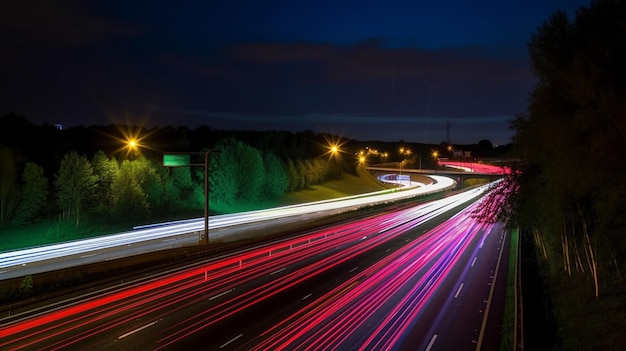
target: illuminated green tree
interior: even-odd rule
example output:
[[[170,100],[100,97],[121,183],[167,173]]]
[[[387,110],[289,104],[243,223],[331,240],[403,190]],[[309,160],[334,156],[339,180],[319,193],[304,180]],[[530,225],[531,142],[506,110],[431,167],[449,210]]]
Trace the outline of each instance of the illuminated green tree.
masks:
[[[118,161],[114,158],[109,158],[101,149],[95,153],[91,163],[97,178],[97,182],[95,194],[95,208],[98,213],[108,213],[111,209],[112,205],[111,192],[111,185],[115,176],[119,170],[119,166]]]
[[[62,218],[76,220],[76,224],[78,225],[86,207],[93,200],[96,188],[97,178],[94,174],[92,166],[85,156],[81,155],[73,151],[64,156],[61,162],[54,184],[56,187],[57,198]]]
[[[234,206],[253,202],[259,200],[265,180],[265,171],[262,157],[258,150],[242,142],[232,138],[222,139],[216,146],[215,149],[220,151],[211,155],[210,160],[211,169],[210,172],[210,197],[211,201],[214,206]]]
[[[120,220],[130,222],[147,218],[150,214],[150,208],[147,196],[142,187],[144,181],[148,176],[146,173],[145,163],[134,161],[124,160],[121,164],[118,172],[114,178],[111,186],[112,204],[112,214]]]
[[[263,187],[264,191],[265,197],[270,198],[274,198],[283,195],[289,186],[287,175],[283,166],[279,159],[274,154],[266,153],[263,158],[264,164],[264,169],[266,170],[265,177],[265,183]]]

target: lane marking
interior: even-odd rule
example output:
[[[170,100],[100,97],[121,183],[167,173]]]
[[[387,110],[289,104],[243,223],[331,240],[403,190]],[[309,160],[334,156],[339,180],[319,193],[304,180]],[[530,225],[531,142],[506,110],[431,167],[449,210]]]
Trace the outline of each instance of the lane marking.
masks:
[[[435,341],[437,337],[437,334],[434,334],[429,343],[426,349],[424,350],[426,351],[430,351],[433,346]]]
[[[502,255],[504,250],[499,250],[499,256],[497,261],[494,275],[493,280],[490,284],[491,286],[488,298],[487,299],[487,303],[485,312],[483,316],[483,319],[479,336],[477,343],[476,351],[481,349],[485,331],[488,317],[489,315],[492,299],[494,292],[496,284],[497,277],[501,274],[500,270],[500,266]],[[503,240],[500,246],[503,247],[507,240]]]
[[[459,295],[464,285],[464,283],[461,283],[457,290],[455,295],[454,296],[455,299],[458,298]]]
[[[233,289],[229,289],[229,290],[223,292],[219,294],[213,296],[208,299],[211,300],[212,300],[220,297],[231,292],[232,292]]]
[[[80,258],[86,258],[90,257],[95,256],[98,254],[96,253],[92,253],[94,254],[89,254],[80,256]]]
[[[474,257],[474,258],[471,264],[471,267],[474,267],[475,263],[477,259],[477,257]]]
[[[310,297],[311,296],[313,295],[310,293],[309,294],[303,297],[302,300],[304,300]]]
[[[278,273],[286,269],[284,266],[283,268],[282,268],[270,273],[270,275],[273,275]]]
[[[231,343],[238,339],[239,338],[243,336],[243,334],[239,334],[239,335],[233,338],[220,346],[220,348],[223,348],[227,346]]]
[[[353,268],[348,272],[353,272],[359,268],[357,267],[355,267]]]
[[[154,321],[150,323],[136,329],[128,332],[118,337],[118,339],[121,339],[133,334],[151,326],[157,323],[157,321]]]

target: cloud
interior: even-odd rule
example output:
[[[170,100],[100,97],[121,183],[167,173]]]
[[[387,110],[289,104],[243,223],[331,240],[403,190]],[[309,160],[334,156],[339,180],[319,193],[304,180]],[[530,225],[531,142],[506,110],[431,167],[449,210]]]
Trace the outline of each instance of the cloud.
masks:
[[[7,0],[0,6],[0,27],[5,41],[22,46],[41,47],[65,47],[89,44],[114,37],[136,35],[137,31],[130,26],[111,19],[93,14],[85,4],[81,1],[14,0]]]
[[[206,88],[205,93],[212,98],[210,104],[196,105],[202,109],[247,114],[275,114],[290,115],[347,113],[354,114],[451,116],[468,117],[516,114],[524,110],[528,92],[534,83],[534,78],[525,60],[489,57],[480,48],[464,48],[456,50],[424,50],[416,48],[388,48],[380,46],[380,42],[372,41],[349,46],[301,42],[293,43],[249,43],[233,45],[218,51],[216,55],[196,56],[170,55],[166,61],[174,70],[182,72],[195,87]]]

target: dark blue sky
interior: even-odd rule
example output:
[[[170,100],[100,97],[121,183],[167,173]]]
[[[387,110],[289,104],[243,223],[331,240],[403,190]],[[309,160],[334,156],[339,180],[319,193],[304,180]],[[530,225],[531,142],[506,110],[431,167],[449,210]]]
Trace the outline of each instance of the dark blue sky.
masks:
[[[219,129],[246,129],[330,132],[354,139],[438,143],[447,139],[447,124],[451,143],[470,144],[486,138],[496,145],[508,143],[513,132],[508,129],[510,119],[525,111],[528,96],[535,83],[529,64],[526,47],[532,33],[557,10],[565,10],[573,20],[576,8],[589,5],[589,1],[547,0],[509,1],[319,1],[157,1],[87,1],[7,0],[0,5],[0,43],[4,51],[0,58],[0,114],[15,112],[35,123],[61,123],[65,125],[103,125],[118,122],[154,126],[205,125]]]

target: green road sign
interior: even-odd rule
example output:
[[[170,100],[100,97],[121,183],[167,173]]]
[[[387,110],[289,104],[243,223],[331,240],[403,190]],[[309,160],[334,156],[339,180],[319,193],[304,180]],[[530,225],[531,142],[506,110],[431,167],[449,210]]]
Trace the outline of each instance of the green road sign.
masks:
[[[190,166],[190,155],[182,154],[164,154],[163,159],[163,166],[170,167],[175,167]]]

